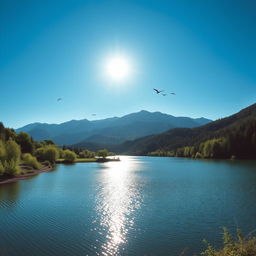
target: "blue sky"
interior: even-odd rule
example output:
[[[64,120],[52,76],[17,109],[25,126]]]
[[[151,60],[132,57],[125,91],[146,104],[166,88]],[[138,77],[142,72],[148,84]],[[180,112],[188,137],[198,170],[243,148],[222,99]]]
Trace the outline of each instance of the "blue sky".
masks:
[[[31,122],[38,122],[58,123],[73,119],[98,119],[115,116],[119,116],[142,110],[159,111],[178,116],[204,117],[215,119],[227,116],[255,102],[256,90],[256,1],[222,0],[209,1],[205,0],[147,1],[123,1],[47,0],[18,1],[10,0],[0,0],[0,89],[1,93],[0,108],[0,120],[7,126],[16,128]],[[133,71],[128,80],[114,83],[103,74],[103,63],[117,52],[129,58]],[[177,95],[165,97],[153,93],[153,87],[170,92],[175,91]],[[60,103],[55,100],[60,97],[64,99]]]

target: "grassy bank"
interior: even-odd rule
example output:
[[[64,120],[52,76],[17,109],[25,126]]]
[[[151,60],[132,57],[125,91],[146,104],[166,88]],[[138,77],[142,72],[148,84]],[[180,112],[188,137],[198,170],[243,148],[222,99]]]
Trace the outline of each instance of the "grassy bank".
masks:
[[[97,162],[97,159],[95,158],[79,158],[75,159],[73,163],[82,163],[93,162]],[[59,158],[61,159],[57,159],[56,162],[58,164],[64,163],[68,162],[63,158]]]
[[[103,162],[116,161],[120,161],[120,159],[118,158],[76,158],[73,163],[81,163],[98,162]],[[56,162],[58,164],[70,163],[65,160],[66,159],[60,158],[61,159],[57,159]]]

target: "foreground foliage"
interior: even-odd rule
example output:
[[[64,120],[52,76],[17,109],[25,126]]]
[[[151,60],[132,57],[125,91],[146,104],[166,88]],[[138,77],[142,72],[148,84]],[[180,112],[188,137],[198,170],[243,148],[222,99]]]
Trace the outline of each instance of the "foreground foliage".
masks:
[[[207,245],[207,249],[203,252],[202,251],[201,255],[206,256],[255,256],[256,254],[256,238],[254,237],[247,239],[242,235],[240,230],[237,230],[237,232],[236,237],[232,237],[232,236],[225,227],[224,229],[223,236],[223,248],[221,249],[216,249],[211,245],[204,241]]]

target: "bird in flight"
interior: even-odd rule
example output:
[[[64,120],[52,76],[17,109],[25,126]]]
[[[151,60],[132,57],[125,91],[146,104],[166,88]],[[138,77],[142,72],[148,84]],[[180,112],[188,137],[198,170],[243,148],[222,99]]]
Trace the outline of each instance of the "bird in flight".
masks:
[[[62,100],[62,98],[58,98],[57,101],[58,102]]]
[[[164,91],[162,89],[160,92],[160,90],[153,88],[153,91],[154,89],[157,94],[158,94]]]
[[[175,95],[177,94],[173,92],[169,94]]]
[[[167,96],[167,94],[162,94],[163,96]]]

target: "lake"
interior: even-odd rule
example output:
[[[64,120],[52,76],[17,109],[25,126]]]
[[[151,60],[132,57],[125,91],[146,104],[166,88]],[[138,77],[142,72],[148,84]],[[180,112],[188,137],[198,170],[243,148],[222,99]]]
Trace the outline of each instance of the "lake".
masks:
[[[225,161],[199,160],[176,158],[131,157],[121,156],[121,162],[93,163],[80,163],[73,165],[58,165],[55,170],[29,179],[10,184],[0,186],[0,255],[17,256],[35,256],[45,255],[49,256],[116,255],[149,255],[178,256],[187,247],[187,255],[194,255],[206,247],[202,242],[203,238],[220,247],[222,236],[222,226],[228,227],[233,233],[238,226],[246,234],[256,228],[256,162],[250,161]]]

